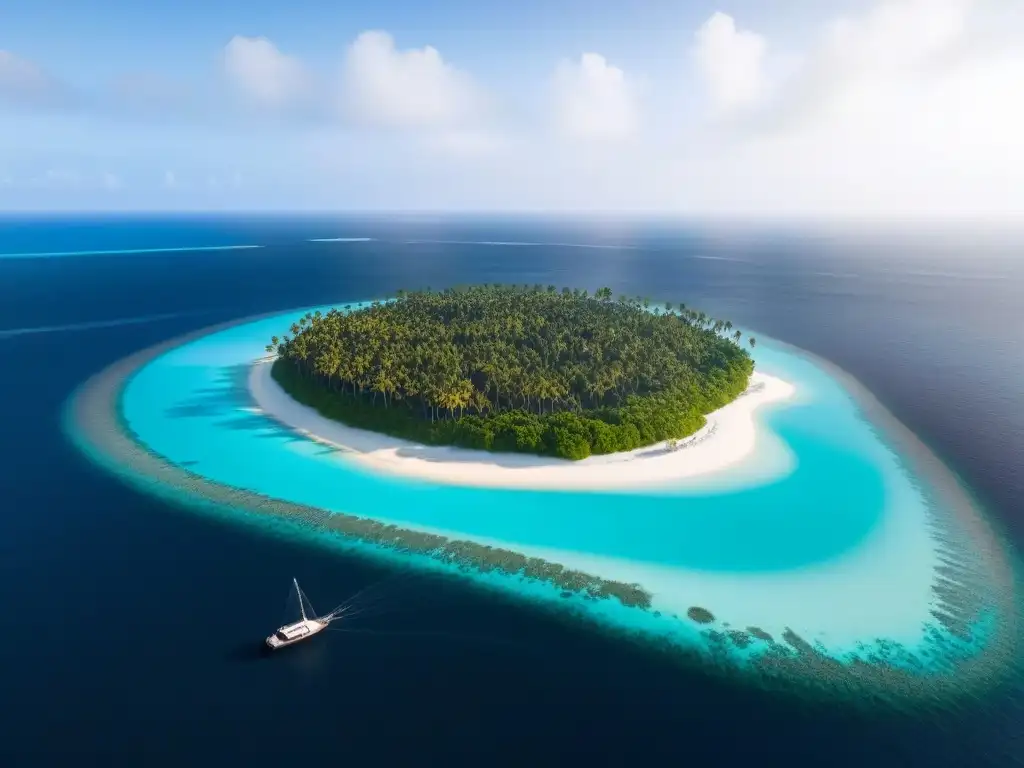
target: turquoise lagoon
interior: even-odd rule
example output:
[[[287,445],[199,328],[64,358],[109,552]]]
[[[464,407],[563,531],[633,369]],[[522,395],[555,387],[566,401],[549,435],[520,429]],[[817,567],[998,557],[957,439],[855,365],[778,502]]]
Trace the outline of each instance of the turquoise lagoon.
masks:
[[[792,400],[759,410],[759,439],[754,455],[711,479],[630,492],[543,491],[458,487],[371,473],[340,453],[285,429],[253,409],[245,384],[248,371],[272,335],[283,335],[306,309],[244,323],[185,342],[153,358],[130,377],[121,396],[121,416],[138,441],[173,464],[222,484],[296,503],[509,549],[615,580],[639,583],[652,597],[650,609],[627,608],[613,600],[567,600],[557,592],[519,578],[469,573],[469,577],[533,597],[550,597],[607,623],[649,634],[699,652],[731,632],[756,628],[776,641],[738,644],[729,656],[739,667],[780,647],[781,638],[797,635],[819,654],[840,663],[885,659],[924,675],[948,673],[959,662],[981,656],[1012,618],[1012,582],[999,584],[991,552],[972,551],[971,539],[950,528],[956,516],[896,451],[850,389],[824,365],[784,345],[762,340],[754,353],[758,369],[791,382],[798,392]],[[936,618],[951,613],[970,617],[968,631],[955,631]],[[692,606],[704,607],[716,617],[712,625],[699,625],[686,616]],[[973,523],[989,530],[975,510]]]

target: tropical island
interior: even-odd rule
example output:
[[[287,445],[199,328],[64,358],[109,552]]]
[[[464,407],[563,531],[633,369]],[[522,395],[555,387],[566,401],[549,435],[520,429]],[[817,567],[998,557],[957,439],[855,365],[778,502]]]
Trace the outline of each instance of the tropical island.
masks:
[[[308,313],[291,326],[289,335],[272,338],[266,350],[277,355],[269,374],[291,398],[342,424],[420,443],[498,452],[522,453],[578,460],[594,455],[617,453],[691,436],[706,424],[706,415],[730,403],[747,390],[754,364],[732,325],[681,305],[652,308],[647,300],[621,297],[613,301],[611,289],[601,288],[592,297],[587,291],[523,286],[487,285],[441,291],[400,292],[394,299],[372,302],[369,306]]]

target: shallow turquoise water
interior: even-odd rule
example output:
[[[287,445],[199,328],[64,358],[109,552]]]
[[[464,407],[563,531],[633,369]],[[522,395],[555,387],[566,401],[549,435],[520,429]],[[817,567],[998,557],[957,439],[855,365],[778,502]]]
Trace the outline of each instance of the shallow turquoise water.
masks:
[[[744,572],[787,570],[833,559],[861,543],[881,521],[887,504],[887,486],[907,483],[890,452],[880,444],[846,392],[812,362],[764,342],[756,350],[757,368],[784,378],[799,387],[797,401],[761,414],[764,423],[788,445],[797,458],[795,469],[785,477],[743,489],[684,487],[643,494],[529,491],[453,487],[372,475],[350,464],[336,452],[282,430],[260,415],[241,410],[247,406],[243,368],[259,355],[271,335],[280,334],[301,314],[293,312],[215,333],[167,353],[140,370],[126,389],[123,404],[125,418],[142,440],[166,458],[220,482],[301,503],[416,527],[447,530],[512,543],[702,570]]]
[[[814,360],[785,345],[762,339],[754,354],[758,369],[794,384],[795,397],[758,410],[759,432],[753,455],[720,473],[655,489],[623,492],[549,491],[459,487],[372,473],[340,452],[286,430],[254,409],[248,390],[248,374],[272,335],[284,335],[306,309],[246,323],[193,340],[150,361],[133,375],[123,391],[122,414],[140,441],[175,464],[220,483],[280,499],[516,551],[614,581],[639,584],[651,597],[650,611],[630,609],[613,600],[565,599],[558,588],[503,574],[465,571],[475,582],[510,590],[526,598],[573,608],[603,624],[664,639],[742,668],[779,648],[772,641],[734,647],[721,657],[721,633],[754,626],[776,638],[799,636],[836,661],[884,662],[911,671],[945,674],[989,645],[995,613],[975,613],[966,640],[937,624],[935,611],[945,609],[936,585],[948,555],[937,533],[936,498],[929,498],[846,388]],[[712,626],[698,625],[686,617],[692,606],[707,607],[716,617]],[[400,554],[332,536],[330,542],[391,558]],[[408,564],[451,571],[452,565],[405,554]],[[991,605],[986,595],[976,594],[979,605]]]
[[[140,440],[172,462],[218,482],[281,499],[514,550],[609,579],[640,584],[652,597],[651,612],[624,608],[615,601],[569,601],[598,620],[710,650],[714,640],[685,617],[690,606],[707,606],[724,628],[756,626],[777,637],[794,631],[837,660],[868,659],[888,642],[916,654],[923,667],[947,670],[952,659],[976,653],[986,644],[982,626],[966,644],[936,626],[932,611],[938,606],[934,585],[942,554],[932,532],[934,519],[920,486],[861,411],[851,394],[817,363],[784,345],[762,340],[755,352],[757,368],[794,384],[796,397],[757,411],[761,427],[753,455],[709,480],[681,481],[674,487],[625,492],[547,491],[460,487],[374,474],[341,453],[282,428],[252,408],[247,374],[272,335],[283,335],[304,310],[247,323],[194,340],[161,355],[136,372],[123,391],[122,414]],[[526,597],[557,596],[558,590],[489,574],[475,574],[482,584],[503,584]],[[733,651],[734,661],[741,666],[768,647]],[[780,444],[793,458],[787,465],[769,460]],[[944,637],[944,652],[935,653],[936,631]]]

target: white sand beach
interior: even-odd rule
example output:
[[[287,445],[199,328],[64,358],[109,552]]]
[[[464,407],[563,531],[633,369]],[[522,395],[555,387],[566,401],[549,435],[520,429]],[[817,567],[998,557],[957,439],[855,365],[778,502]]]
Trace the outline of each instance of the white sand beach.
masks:
[[[344,457],[375,471],[446,484],[497,487],[546,489],[606,490],[669,485],[684,479],[706,476],[736,465],[754,451],[758,426],[753,414],[762,406],[786,400],[794,395],[795,387],[781,379],[755,371],[749,389],[735,401],[707,416],[707,425],[672,450],[664,443],[626,452],[596,456],[576,461],[522,454],[495,453],[450,447],[428,446],[369,431],[353,428],[323,417],[313,409],[295,402],[272,378],[270,361],[264,359],[253,363],[249,377],[250,392],[259,411],[312,440],[330,445],[344,452]]]

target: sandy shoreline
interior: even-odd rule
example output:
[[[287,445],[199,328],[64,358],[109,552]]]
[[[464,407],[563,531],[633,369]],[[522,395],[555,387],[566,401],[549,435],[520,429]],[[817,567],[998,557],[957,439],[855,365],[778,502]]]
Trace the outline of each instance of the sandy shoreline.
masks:
[[[665,485],[688,478],[709,475],[737,464],[754,450],[758,429],[753,413],[761,406],[789,399],[796,390],[790,383],[755,371],[749,389],[735,401],[707,416],[707,426],[679,443],[678,449],[671,451],[662,443],[627,452],[596,456],[577,461],[523,454],[494,453],[444,446],[428,446],[345,425],[322,416],[313,409],[296,402],[272,379],[270,362],[264,359],[253,363],[247,383],[258,411],[311,439],[342,450],[347,458],[375,471],[447,484],[495,487],[547,489],[619,489]]]

